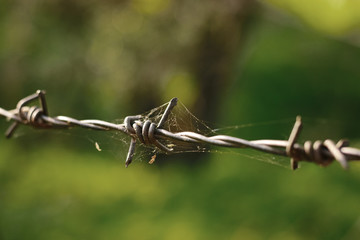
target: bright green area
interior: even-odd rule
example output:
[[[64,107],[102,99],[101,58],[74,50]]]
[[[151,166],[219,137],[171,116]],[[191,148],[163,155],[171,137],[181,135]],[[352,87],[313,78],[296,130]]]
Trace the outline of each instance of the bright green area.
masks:
[[[219,154],[212,155],[202,167],[191,168],[178,164],[170,164],[165,168],[139,163],[126,170],[118,161],[110,161],[96,153],[81,153],[57,148],[52,146],[36,151],[23,152],[14,156],[18,149],[10,144],[6,143],[1,146],[1,176],[2,181],[1,200],[1,226],[3,239],[50,239],[184,239],[217,239],[221,238],[232,239],[337,239],[346,235],[350,240],[354,234],[358,234],[358,200],[360,196],[358,190],[360,167],[354,164],[350,172],[343,171],[336,165],[323,169],[316,166],[308,165],[297,172],[247,159]]]
[[[307,24],[318,30],[331,35],[340,36],[353,30],[358,28],[360,25],[360,2],[351,0],[304,0],[300,1],[294,0],[263,0],[266,2],[270,3],[275,6],[297,16],[298,17]]]
[[[297,20],[266,9],[255,11],[244,27],[243,22],[230,16],[236,7],[213,1],[208,5],[191,1],[178,2],[163,0],[152,1],[139,0],[126,3],[87,1],[58,1],[50,3],[24,1],[16,3],[5,1],[0,9],[0,107],[12,108],[20,98],[40,88],[46,89],[49,108],[52,115],[67,115],[77,118],[93,118],[110,120],[146,111],[159,105],[171,97],[177,96],[195,112],[213,112],[212,121],[216,127],[249,124],[253,126],[227,129],[222,132],[248,139],[270,138],[287,139],[296,115],[302,115],[305,123],[301,139],[349,138],[353,146],[360,147],[359,107],[360,99],[360,52],[356,29],[355,1],[323,1],[324,13],[319,12],[314,1],[308,1],[301,6],[295,1],[269,1],[300,17],[309,25],[319,29],[320,33],[297,24],[286,25]],[[130,140],[102,132],[70,130],[69,136],[65,131],[38,131],[22,127],[14,140],[0,139],[0,240],[25,239],[271,239],[358,239],[360,235],[360,163],[350,163],[350,171],[345,171],[336,163],[324,168],[308,163],[302,163],[301,168],[295,171],[268,163],[279,158],[235,148],[234,153],[221,149],[219,153],[180,154],[172,156],[159,155],[153,165],[146,164],[151,155],[136,160],[128,169],[123,168],[127,145],[120,140]],[[214,70],[206,66],[206,60],[219,59],[216,83],[219,96],[207,95],[211,86],[201,78],[201,73]],[[241,40],[231,34],[239,25],[245,28]],[[326,10],[334,2],[339,8],[336,13]],[[224,49],[224,56],[213,50],[224,48],[225,43],[232,47]],[[0,130],[5,130],[8,124],[0,118]],[[103,151],[98,152],[93,145],[98,140]],[[205,106],[214,97],[216,106]],[[340,36],[336,40],[323,33]],[[327,19],[320,14],[331,14]]]

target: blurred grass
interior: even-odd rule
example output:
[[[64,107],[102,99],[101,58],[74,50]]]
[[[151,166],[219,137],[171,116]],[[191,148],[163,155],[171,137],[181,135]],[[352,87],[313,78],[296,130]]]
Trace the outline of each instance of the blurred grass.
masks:
[[[200,168],[189,168],[180,163],[168,165],[164,168],[160,168],[155,165],[137,164],[126,170],[116,159],[110,161],[99,154],[79,152],[50,145],[37,151],[24,152],[17,150],[18,146],[6,143],[1,145],[0,169],[2,178],[1,205],[1,225],[3,239],[21,239],[24,235],[28,239],[77,239],[81,238],[94,239],[184,239],[216,239],[220,238],[235,239],[241,238],[260,239],[339,239],[351,231],[360,229],[352,229],[359,216],[357,209],[359,194],[357,190],[360,179],[360,167],[354,163],[350,172],[342,171],[337,164],[324,169],[308,164],[296,172],[262,163],[225,154],[212,154],[210,163]]]

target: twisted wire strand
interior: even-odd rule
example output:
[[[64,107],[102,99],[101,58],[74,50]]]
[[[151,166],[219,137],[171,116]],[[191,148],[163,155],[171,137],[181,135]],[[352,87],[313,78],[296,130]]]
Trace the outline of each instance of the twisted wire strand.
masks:
[[[20,124],[43,129],[80,127],[90,129],[104,131],[119,131],[127,135],[131,138],[130,145],[125,164],[126,168],[131,163],[134,155],[137,142],[154,147],[160,152],[169,153],[173,152],[173,148],[174,144],[164,144],[164,141],[174,143],[177,141],[192,144],[197,144],[202,143],[216,146],[236,148],[249,148],[268,153],[281,156],[287,156],[291,158],[291,167],[295,170],[298,166],[298,162],[303,161],[312,162],[322,166],[327,166],[335,160],[345,169],[349,168],[348,161],[360,160],[360,150],[355,148],[349,147],[349,142],[345,140],[340,140],[336,143],[329,139],[322,141],[319,140],[314,142],[307,141],[302,145],[296,142],[302,129],[302,125],[301,118],[298,116],[288,140],[253,140],[251,141],[235,137],[225,135],[205,136],[199,133],[193,132],[171,132],[162,128],[168,117],[171,111],[177,105],[177,98],[173,98],[168,104],[158,124],[156,124],[148,120],[142,121],[142,116],[140,115],[126,117],[123,124],[117,124],[101,120],[92,119],[80,120],[65,116],[57,116],[53,117],[49,116],[45,98],[45,91],[38,90],[37,92],[20,100],[14,110],[6,110],[0,107],[0,115],[12,122],[5,134],[9,139]],[[40,106],[28,106],[28,104],[38,98]]]

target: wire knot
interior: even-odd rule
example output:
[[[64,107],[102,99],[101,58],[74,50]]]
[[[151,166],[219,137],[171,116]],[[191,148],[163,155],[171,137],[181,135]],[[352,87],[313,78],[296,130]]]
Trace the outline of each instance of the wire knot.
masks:
[[[125,127],[128,132],[132,137],[127,157],[125,164],[126,168],[132,161],[133,155],[135,154],[135,150],[136,140],[139,140],[142,144],[157,147],[161,151],[168,153],[173,151],[173,149],[166,146],[156,139],[155,135],[157,128],[162,128],[168,117],[172,109],[176,106],[177,102],[177,98],[173,98],[168,104],[158,124],[157,125],[149,120],[142,121],[142,116],[140,115],[133,116],[129,116],[124,119],[124,123]]]
[[[172,150],[173,149],[167,147],[158,141],[155,137],[155,133],[157,129],[157,125],[149,120],[147,120],[143,122],[141,121],[141,117],[142,116],[139,115],[135,116],[129,116],[125,118],[124,123],[126,129],[127,129],[128,133],[132,135],[133,138],[135,138],[145,145],[154,145],[164,152],[171,152]]]
[[[38,90],[37,92],[20,100],[17,104],[15,109],[11,110],[5,110],[0,107],[0,116],[6,117],[9,121],[13,121],[6,133],[7,138],[11,137],[18,126],[22,124],[38,128],[69,128],[73,126],[105,131],[112,130],[121,131],[129,135],[131,139],[128,154],[126,159],[125,166],[128,166],[132,161],[135,151],[136,142],[139,142],[154,149],[155,153],[160,151],[166,153],[175,152],[175,146],[179,147],[181,146],[173,144],[177,141],[193,144],[206,143],[212,145],[227,147],[236,147],[240,148],[247,147],[261,151],[282,156],[289,156],[291,159],[291,165],[293,169],[298,168],[298,162],[303,161],[312,162],[322,166],[327,166],[335,160],[344,168],[348,168],[348,161],[355,160],[360,160],[360,150],[358,149],[349,147],[349,142],[345,140],[341,140],[336,143],[329,139],[315,142],[307,141],[302,145],[297,142],[302,126],[301,118],[298,116],[288,140],[256,140],[250,141],[243,139],[225,135],[209,136],[205,136],[195,132],[178,132],[174,133],[163,128],[172,110],[177,104],[177,98],[173,98],[168,104],[159,121],[157,124],[153,122],[141,115],[131,116],[126,117],[123,124],[115,124],[105,121],[92,119],[84,120],[78,120],[70,117],[62,116],[50,117],[47,108],[45,100],[45,92]],[[39,100],[40,105],[36,106],[28,104],[35,100]]]
[[[301,118],[302,117],[298,116],[295,123],[292,131],[289,138],[288,143],[286,147],[286,153],[291,159],[291,166],[293,170],[298,169],[298,162],[303,160],[315,163],[322,166],[326,166],[335,160],[339,162],[344,169],[348,169],[348,163],[346,155],[342,153],[341,148],[349,146],[349,142],[345,140],[340,140],[335,144],[332,140],[328,139],[324,141],[319,140],[314,142],[308,141],[305,142],[302,149],[299,144],[296,144],[296,140],[298,139],[300,132],[302,128],[302,123]]]
[[[20,100],[17,105],[16,109],[12,110],[15,116],[15,122],[13,122],[7,130],[5,134],[7,138],[10,138],[20,123],[31,126],[36,127],[41,127],[43,128],[49,126],[43,121],[42,116],[47,116],[48,112],[45,99],[45,92],[39,89],[37,92],[27,97]],[[38,98],[42,107],[34,106],[29,107],[25,105]]]
[[[18,115],[24,124],[27,124],[36,127],[42,126],[44,122],[41,119],[42,114],[43,116],[43,111],[40,107],[36,106],[31,106],[33,107],[24,107],[20,109],[19,108]]]
[[[335,144],[331,139],[327,139],[323,141],[318,140],[313,143],[310,141],[306,141],[304,144],[304,150],[306,159],[318,164],[322,166],[327,166],[335,160],[345,169],[348,169],[348,163],[346,155],[342,153],[341,148],[349,146],[349,142],[346,140],[340,140]]]

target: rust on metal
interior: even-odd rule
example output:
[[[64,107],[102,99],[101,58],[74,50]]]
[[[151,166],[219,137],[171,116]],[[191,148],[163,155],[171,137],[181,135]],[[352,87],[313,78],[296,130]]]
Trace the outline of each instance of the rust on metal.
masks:
[[[127,168],[135,155],[136,142],[153,147],[157,152],[172,153],[176,142],[183,142],[196,145],[200,143],[224,147],[241,148],[251,148],[260,151],[276,155],[291,157],[291,166],[294,171],[298,166],[298,162],[303,161],[312,162],[321,166],[327,166],[335,160],[345,169],[349,168],[348,161],[360,160],[360,150],[349,146],[349,141],[342,139],[336,143],[329,139],[322,141],[318,140],[313,143],[311,141],[307,141],[303,144],[296,143],[302,128],[301,116],[297,117],[295,123],[288,140],[252,140],[252,141],[225,135],[205,136],[196,132],[171,132],[164,129],[163,127],[168,118],[170,113],[177,103],[177,98],[173,98],[168,104],[160,120],[157,124],[147,120],[142,121],[141,115],[131,116],[126,117],[122,124],[117,124],[97,119],[79,120],[65,116],[60,116],[50,117],[48,110],[44,91],[39,90],[33,94],[21,99],[13,110],[6,110],[0,107],[0,115],[12,122],[5,134],[7,138],[11,137],[20,124],[34,127],[35,128],[47,128],[45,129],[79,127],[104,131],[120,131],[130,137],[130,145],[125,164]],[[39,99],[39,106],[29,106],[29,103]],[[154,154],[149,163],[155,162],[156,153]],[[96,148],[101,151],[100,147],[96,144]]]

